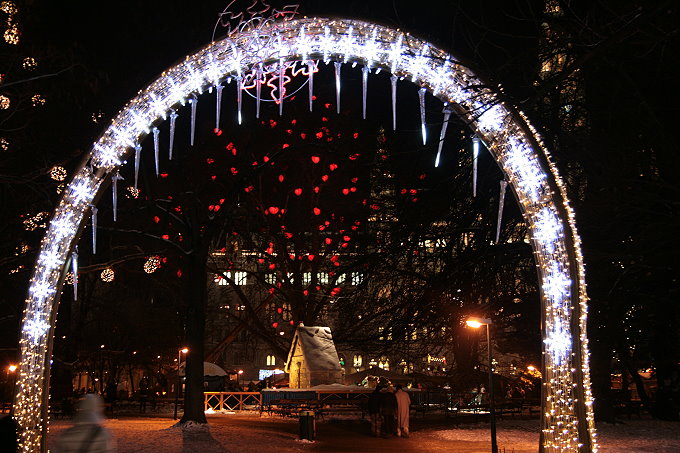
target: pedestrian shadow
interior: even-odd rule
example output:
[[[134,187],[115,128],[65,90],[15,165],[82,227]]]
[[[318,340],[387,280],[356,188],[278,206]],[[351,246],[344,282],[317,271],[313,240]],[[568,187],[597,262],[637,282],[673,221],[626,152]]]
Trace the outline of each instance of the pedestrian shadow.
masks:
[[[182,429],[182,453],[194,453],[198,452],[205,453],[232,453],[232,452],[223,447],[221,443],[212,436],[208,427],[189,429]]]

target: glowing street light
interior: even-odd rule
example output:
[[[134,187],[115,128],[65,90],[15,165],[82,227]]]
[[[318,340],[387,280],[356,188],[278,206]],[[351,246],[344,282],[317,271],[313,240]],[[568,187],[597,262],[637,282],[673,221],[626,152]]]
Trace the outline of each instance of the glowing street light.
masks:
[[[498,453],[496,434],[495,406],[494,399],[493,373],[492,368],[492,356],[490,330],[491,320],[486,318],[471,317],[466,320],[466,324],[470,327],[474,328],[478,328],[482,326],[486,326],[487,342],[488,355],[489,391],[490,405],[489,403],[490,415],[491,437],[491,453]]]
[[[175,421],[177,418],[178,407],[179,395],[181,384],[180,369],[181,359],[181,355],[184,354],[186,355],[189,351],[189,350],[186,346],[178,351],[177,370],[177,382],[175,395],[174,416]],[[186,374],[186,366],[185,368],[185,376]]]

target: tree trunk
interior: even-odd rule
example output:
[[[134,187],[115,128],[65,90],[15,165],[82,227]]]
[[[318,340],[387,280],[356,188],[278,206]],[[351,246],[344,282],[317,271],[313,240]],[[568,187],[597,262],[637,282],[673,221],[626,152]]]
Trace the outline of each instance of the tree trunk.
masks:
[[[181,425],[188,422],[207,423],[204,411],[204,373],[203,369],[204,347],[207,273],[206,268],[208,248],[202,245],[197,247],[187,256],[185,269],[187,305],[186,328],[186,345],[189,350],[186,356],[186,382],[184,398],[184,413],[180,421]]]

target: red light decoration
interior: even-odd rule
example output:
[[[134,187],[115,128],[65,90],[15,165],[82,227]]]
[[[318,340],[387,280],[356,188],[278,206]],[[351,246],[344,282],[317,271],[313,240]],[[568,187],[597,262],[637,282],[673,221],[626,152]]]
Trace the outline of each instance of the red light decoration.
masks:
[[[349,159],[355,161],[353,160],[357,160],[360,155],[359,153],[355,153],[351,155],[350,154]]]
[[[354,140],[355,139],[358,139],[359,135],[358,131],[357,133],[356,131],[353,135]]]
[[[181,278],[183,274],[182,275],[182,270],[180,269],[178,269],[176,273],[177,277],[180,278]]]
[[[300,136],[302,140],[305,140],[307,136],[307,134],[305,133],[300,133]]]
[[[312,209],[314,210],[313,211],[314,215],[320,215],[321,211],[318,207],[316,207]]]
[[[280,174],[278,177],[278,181],[281,183],[284,182],[285,178],[284,175]]]
[[[231,167],[230,170],[232,174],[233,175],[237,175],[238,173],[238,169],[234,168],[236,167]]]
[[[271,270],[274,270],[276,268],[276,264],[274,263],[270,263],[272,264],[269,264],[268,268]]]
[[[307,257],[307,258],[309,261],[313,261],[315,259],[315,255],[313,254],[309,254]]]
[[[162,178],[166,178],[168,177],[168,173],[161,173],[160,176]]]
[[[320,131],[315,134],[317,139],[321,139],[323,136],[323,132]]]
[[[355,177],[351,179],[351,182],[355,184],[358,182],[358,177]]]
[[[343,188],[342,191],[342,192],[344,195],[348,195],[350,192],[351,191],[347,188]]]
[[[207,164],[213,164],[215,162],[213,158],[207,158],[206,161]]]
[[[357,188],[353,186],[353,187],[350,188],[350,191],[354,193],[355,192],[357,191]]]
[[[215,127],[214,132],[217,136],[221,136],[223,132],[222,131],[221,129],[216,128]]]
[[[284,235],[287,239],[291,239],[293,236],[293,234],[289,232],[285,232]]]
[[[325,242],[328,246],[329,245],[332,243],[332,239],[330,238],[325,238]]]
[[[290,145],[286,143],[285,142],[282,146],[282,150],[283,149],[289,148]]]
[[[330,164],[329,167],[330,171],[335,171],[338,167],[338,165],[334,163]]]
[[[160,220],[159,216],[154,216],[153,219],[154,223],[158,223],[157,224],[161,221]]]
[[[321,189],[317,186],[314,187],[314,192],[318,194],[320,190]]]
[[[320,161],[320,157],[315,155],[310,157],[312,158],[311,159],[314,164],[318,164]]]
[[[297,188],[294,190],[294,194],[297,196],[300,196],[302,194],[302,190],[301,188]]]
[[[347,242],[351,240],[351,237],[347,235],[345,235],[344,237],[343,235],[343,240]]]
[[[273,322],[272,325],[273,328],[277,328],[279,324],[277,323],[279,322]]]
[[[164,240],[169,240],[169,238],[170,238],[168,234],[165,234],[160,237]]]
[[[274,206],[272,206],[268,208],[268,212],[272,214],[273,215],[277,214],[279,212],[279,208]]]
[[[323,175],[322,178],[321,178],[323,182],[327,182],[329,178],[329,176],[327,175]]]
[[[265,163],[269,162],[270,158],[268,156],[264,156],[263,159],[263,160]]]

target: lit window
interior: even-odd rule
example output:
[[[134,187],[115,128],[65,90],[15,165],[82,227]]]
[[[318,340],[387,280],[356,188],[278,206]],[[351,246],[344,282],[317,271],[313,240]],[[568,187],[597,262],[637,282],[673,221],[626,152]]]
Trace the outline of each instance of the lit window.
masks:
[[[352,272],[351,275],[351,284],[354,286],[358,286],[363,280],[363,274],[358,272]]]
[[[275,274],[271,273],[267,273],[265,276],[265,281],[267,284],[274,285],[277,283],[277,279]]]
[[[267,355],[266,360],[267,367],[268,366],[275,366],[276,364],[276,359],[274,355]]]
[[[386,371],[389,371],[390,367],[389,363],[389,359],[388,359],[384,357],[382,358],[381,358],[378,364],[378,367]]]
[[[353,366],[356,367],[361,367],[363,363],[363,359],[361,355],[354,355],[353,358]]]
[[[217,286],[225,286],[229,285],[228,279],[233,279],[235,284],[241,286],[246,285],[247,279],[247,272],[239,271],[233,273],[233,277],[231,272],[224,272],[223,275],[216,275],[213,281],[219,285]]]
[[[304,274],[303,272],[302,285],[308,285],[311,283],[312,275],[310,272],[305,272]]]
[[[328,273],[319,273],[318,276],[318,283],[324,285],[329,283]]]

